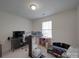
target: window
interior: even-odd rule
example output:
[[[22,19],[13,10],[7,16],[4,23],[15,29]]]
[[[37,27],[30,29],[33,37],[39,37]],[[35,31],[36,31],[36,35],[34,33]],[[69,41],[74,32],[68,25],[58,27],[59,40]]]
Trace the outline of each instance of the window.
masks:
[[[44,37],[47,37],[52,38],[52,21],[45,21],[47,22],[42,22],[42,33]]]

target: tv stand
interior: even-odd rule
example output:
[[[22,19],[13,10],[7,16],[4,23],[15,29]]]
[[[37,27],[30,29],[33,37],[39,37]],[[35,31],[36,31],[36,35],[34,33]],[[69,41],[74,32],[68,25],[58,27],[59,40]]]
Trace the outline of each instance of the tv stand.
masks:
[[[25,31],[13,31],[13,36],[11,40],[11,49],[14,50],[23,46],[26,45],[27,42],[25,42],[27,41],[23,42],[23,36],[25,33]]]
[[[21,37],[17,37],[19,38],[13,38],[11,41],[11,50],[13,50],[14,52],[14,50],[26,45],[28,43],[26,42],[21,41],[24,39]]]

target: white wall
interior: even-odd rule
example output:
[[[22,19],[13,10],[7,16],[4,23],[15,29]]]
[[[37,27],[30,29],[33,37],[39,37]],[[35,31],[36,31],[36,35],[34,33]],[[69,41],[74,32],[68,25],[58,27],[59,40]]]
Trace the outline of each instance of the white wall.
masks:
[[[55,30],[53,32],[54,37],[54,41],[58,41],[67,43],[75,47],[76,47],[77,43],[76,45],[77,40],[76,35],[76,10],[74,9],[75,10],[66,11],[61,13],[54,16],[54,22],[55,20],[54,28]]]
[[[10,50],[11,46],[9,45],[11,45],[9,41],[7,40],[8,36],[12,36],[12,31],[23,31],[30,32],[32,29],[32,25],[31,27],[32,24],[30,20],[19,17],[5,12],[0,12],[0,42],[2,45],[2,50],[3,54]]]
[[[53,22],[53,40],[51,41],[56,42],[54,41],[58,42],[56,41],[60,42],[64,42],[69,44],[75,47],[76,47],[77,44],[75,43],[77,42],[76,35],[76,9],[72,9],[72,10],[65,11],[60,13],[46,18],[33,21],[33,30],[37,30],[35,31],[41,30],[41,22],[47,20],[52,20]]]
[[[32,23],[32,28],[33,26],[32,30],[35,31],[41,31],[42,27],[42,22],[45,21],[52,20],[53,22],[52,17],[45,17],[47,18],[37,20],[33,20]]]
[[[78,5],[77,12],[77,28],[78,26],[77,30],[78,28],[77,33],[78,35],[77,36],[78,42],[77,40],[78,44],[79,47],[79,7]]]

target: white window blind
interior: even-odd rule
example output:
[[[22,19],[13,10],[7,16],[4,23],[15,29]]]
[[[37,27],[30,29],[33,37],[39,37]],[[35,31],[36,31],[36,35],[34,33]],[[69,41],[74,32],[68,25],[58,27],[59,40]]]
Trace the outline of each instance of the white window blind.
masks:
[[[44,37],[47,37],[52,38],[52,21],[45,21],[47,22],[42,22],[42,33]]]

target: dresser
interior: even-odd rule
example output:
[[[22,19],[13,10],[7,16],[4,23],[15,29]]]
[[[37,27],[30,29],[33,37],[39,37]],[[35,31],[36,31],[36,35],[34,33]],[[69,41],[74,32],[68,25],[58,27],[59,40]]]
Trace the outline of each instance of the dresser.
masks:
[[[0,57],[2,57],[2,44],[0,44]]]
[[[17,37],[19,38],[15,38],[11,39],[11,48],[14,52],[14,50],[24,46],[27,44],[27,41],[23,42],[23,37]]]

